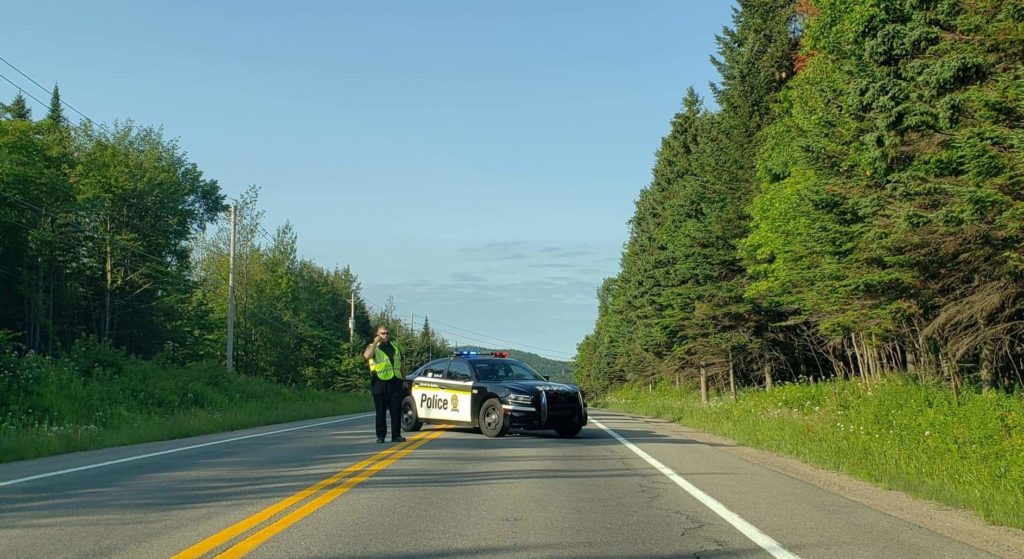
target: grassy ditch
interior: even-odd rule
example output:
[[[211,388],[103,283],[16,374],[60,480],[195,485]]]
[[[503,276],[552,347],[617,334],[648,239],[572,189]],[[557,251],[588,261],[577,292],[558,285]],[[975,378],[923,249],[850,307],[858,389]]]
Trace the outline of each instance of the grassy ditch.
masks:
[[[372,410],[370,396],[286,387],[270,381],[226,374],[222,367],[211,364],[178,366],[129,358],[100,345],[77,352],[68,359],[53,360],[36,356],[17,358],[10,355],[0,356],[0,463],[76,451],[170,439],[297,420]]]
[[[944,504],[974,510],[991,523],[1024,529],[1024,396],[993,393],[961,394],[958,401],[947,388],[922,385],[906,380],[894,378],[868,388],[852,381],[785,385],[768,392],[761,390],[742,392],[735,402],[726,396],[703,406],[694,391],[665,388],[649,390],[626,387],[607,395],[597,406],[671,420],[690,427],[728,437],[739,443],[797,457],[801,460]]]

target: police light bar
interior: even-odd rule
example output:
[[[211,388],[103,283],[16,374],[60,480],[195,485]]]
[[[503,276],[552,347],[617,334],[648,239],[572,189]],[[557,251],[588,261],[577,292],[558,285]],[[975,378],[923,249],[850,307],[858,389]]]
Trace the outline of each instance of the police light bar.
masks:
[[[493,356],[499,358],[509,358],[509,352],[505,351],[497,352],[483,353],[476,351],[463,350],[461,351],[456,351],[453,353],[453,357],[467,357],[483,355],[488,355]]]

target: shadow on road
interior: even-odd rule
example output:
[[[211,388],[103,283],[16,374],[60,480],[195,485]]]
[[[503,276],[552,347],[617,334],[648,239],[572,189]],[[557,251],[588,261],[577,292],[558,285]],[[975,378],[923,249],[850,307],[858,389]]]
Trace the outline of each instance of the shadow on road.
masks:
[[[101,525],[109,516],[112,525],[124,525],[133,513],[140,515],[181,507],[202,508],[250,503],[259,508],[307,488],[386,448],[373,442],[369,429],[323,429],[316,433],[239,441],[220,447],[210,447],[0,488],[0,513],[6,527],[28,526],[61,517],[66,524]],[[620,443],[591,423],[576,438],[564,439],[548,432],[516,432],[506,437],[489,439],[468,428],[450,428],[452,436],[442,436],[399,460],[403,467],[391,467],[374,477],[387,477],[387,486],[489,485],[540,480],[563,480],[649,476],[660,479],[661,473],[634,467],[635,456],[617,451],[593,453],[594,447],[622,448]],[[678,445],[709,445],[683,437],[672,437],[654,431],[646,419],[601,412],[601,417],[614,419],[616,433],[632,442]],[[734,475],[727,472],[678,472],[685,477]],[[360,490],[374,490],[374,483],[365,483]],[[547,453],[552,459],[538,468]],[[447,454],[442,462],[437,461],[439,454]]]

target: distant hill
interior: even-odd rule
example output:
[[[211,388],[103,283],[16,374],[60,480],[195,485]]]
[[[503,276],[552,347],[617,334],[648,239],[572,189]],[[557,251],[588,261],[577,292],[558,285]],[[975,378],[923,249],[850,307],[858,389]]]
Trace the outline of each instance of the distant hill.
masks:
[[[542,375],[547,377],[554,382],[567,383],[576,384],[572,374],[572,362],[549,359],[533,353],[516,350],[508,350],[511,358],[521,360]],[[506,351],[502,349],[483,348],[476,346],[459,346],[460,350],[478,351],[483,352]]]

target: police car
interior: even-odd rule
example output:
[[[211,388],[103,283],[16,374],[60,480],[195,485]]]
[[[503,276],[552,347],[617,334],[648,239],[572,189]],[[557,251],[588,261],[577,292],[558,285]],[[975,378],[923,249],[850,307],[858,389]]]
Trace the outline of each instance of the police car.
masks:
[[[407,376],[408,395],[402,401],[402,430],[418,431],[424,423],[446,424],[475,427],[488,437],[502,437],[513,428],[536,430],[554,429],[560,437],[575,437],[588,422],[587,407],[580,389],[576,386],[550,382],[523,362],[508,358],[508,352],[481,353],[461,350],[451,357],[431,361]]]

